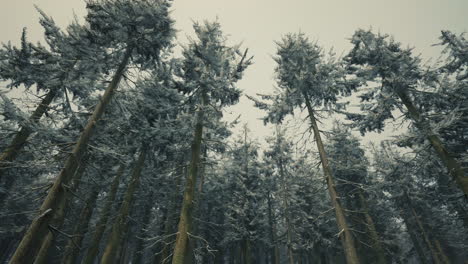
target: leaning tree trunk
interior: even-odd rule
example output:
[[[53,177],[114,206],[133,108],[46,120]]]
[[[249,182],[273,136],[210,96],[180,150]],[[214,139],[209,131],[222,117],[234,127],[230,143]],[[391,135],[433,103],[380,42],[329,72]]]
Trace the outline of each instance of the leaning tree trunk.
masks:
[[[95,184],[89,196],[80,212],[78,219],[72,234],[73,236],[69,239],[64,252],[61,264],[74,264],[79,254],[79,251],[86,232],[88,229],[89,222],[96,204],[97,198],[99,194],[100,190],[99,186]]]
[[[2,179],[4,174],[10,165],[16,158],[25,144],[28,138],[33,131],[33,129],[28,125],[23,125],[17,133],[10,144],[0,156],[0,179]],[[54,89],[50,90],[42,100],[30,117],[29,122],[35,125],[47,110],[50,104],[54,100],[58,90]],[[4,192],[0,194],[0,200],[3,200],[11,188],[18,177],[7,176],[4,183]]]
[[[80,163],[96,125],[103,114],[106,107],[109,103],[122,77],[130,57],[132,49],[128,47],[120,64],[104,94],[95,108],[94,111],[75,146],[71,154],[66,161],[64,167],[58,176],[39,210],[39,214],[32,222],[19,245],[12,258],[9,264],[24,264],[31,263],[35,258],[40,245],[50,232],[49,226],[60,210],[65,210],[64,205],[68,195],[65,187],[72,181],[73,175]]]
[[[128,216],[134,200],[134,196],[135,192],[139,186],[141,173],[144,163],[148,149],[146,146],[143,146],[141,150],[137,161],[134,167],[131,180],[125,194],[124,199],[121,206],[117,217],[114,221],[111,232],[100,263],[103,264],[111,264],[115,263],[116,254],[119,245],[122,241],[122,235],[127,225]]]
[[[366,198],[364,196],[363,190],[359,189],[358,193],[361,205],[365,219],[367,228],[372,241],[372,247],[374,250],[377,257],[377,259],[376,263],[381,264],[385,264],[386,262],[385,253],[380,239],[378,234],[373,220],[369,213],[369,209]]]
[[[195,126],[195,133],[193,142],[191,148],[192,155],[188,173],[186,183],[181,211],[179,220],[177,237],[173,254],[172,264],[184,264],[185,258],[190,255],[188,242],[189,238],[189,232],[191,231],[194,196],[197,177],[200,164],[201,144],[203,131],[204,108],[207,103],[207,96],[203,91],[202,100],[202,109],[199,110],[197,114],[197,122]]]
[[[415,125],[426,137],[450,173],[457,184],[464,194],[464,195],[468,197],[468,177],[464,173],[463,169],[460,163],[453,157],[450,154],[438,136],[431,131],[430,126],[428,122],[419,112],[417,108],[416,108],[408,94],[403,91],[397,91],[398,96],[406,107],[408,111],[410,118],[414,121]]]
[[[120,181],[125,169],[125,165],[121,164],[114,179],[113,179],[109,193],[106,198],[106,200],[98,221],[87,252],[81,263],[84,264],[93,264],[94,260],[98,253],[99,247],[100,242],[105,230],[112,206],[115,199]]]
[[[337,193],[336,188],[332,174],[332,171],[329,165],[327,156],[321,138],[317,123],[314,114],[313,110],[308,97],[306,93],[304,93],[305,102],[307,107],[310,120],[311,124],[314,134],[319,154],[327,184],[331,200],[335,210],[337,223],[338,224],[339,232],[345,253],[346,259],[348,264],[355,264],[359,263],[359,261],[352,233],[347,224],[345,214]]]
[[[441,245],[439,240],[438,239],[434,239],[433,241],[436,248],[436,250],[440,259],[443,264],[449,264],[451,263],[449,258],[448,257],[445,253]]]
[[[411,221],[411,217],[408,216],[407,209],[402,205],[406,203],[404,203],[401,198],[398,201],[398,207],[400,208],[399,213],[400,211],[400,216],[403,220],[404,223],[406,227],[407,233],[408,233],[413,244],[415,250],[419,259],[419,262],[423,264],[427,264],[429,263],[427,259],[426,255],[418,239],[418,235],[416,233],[416,229]]]
[[[428,234],[425,229],[423,224],[420,219],[417,213],[412,204],[412,202],[410,198],[406,192],[404,194],[404,198],[409,209],[415,222],[421,233],[424,241],[426,244],[431,254],[434,263],[437,264],[442,264],[442,262],[435,248],[430,239]]]
[[[54,216],[51,220],[49,226],[52,232],[48,233],[43,241],[35,259],[34,264],[43,264],[47,263],[47,259],[50,247],[51,247],[55,240],[56,234],[62,226],[63,224],[66,212],[64,208],[68,207],[71,197],[69,196],[64,200],[64,204],[61,205]],[[84,174],[87,164],[83,162],[78,169],[75,174],[71,186],[67,187],[70,192],[74,192],[78,189],[81,182],[82,175]]]
[[[25,144],[28,138],[33,131],[30,125],[23,125],[20,129],[16,134],[12,141],[9,145],[0,156],[0,179],[3,172],[10,162],[14,161]],[[37,123],[43,115],[48,109],[50,104],[57,95],[57,88],[50,90],[41,101],[29,118],[29,122],[33,125]]]

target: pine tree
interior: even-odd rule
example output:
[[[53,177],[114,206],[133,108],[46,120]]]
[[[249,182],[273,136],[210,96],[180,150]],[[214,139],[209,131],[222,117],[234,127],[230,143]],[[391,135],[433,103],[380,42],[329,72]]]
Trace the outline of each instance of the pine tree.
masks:
[[[356,122],[362,133],[375,130],[381,131],[384,125],[384,121],[393,117],[392,110],[399,108],[404,112],[406,116],[431,145],[445,166],[452,177],[464,194],[468,196],[468,180],[459,161],[451,154],[442,140],[433,130],[433,126],[426,117],[423,107],[424,101],[420,101],[419,85],[427,78],[431,79],[431,75],[427,76],[420,64],[420,59],[412,55],[411,49],[403,49],[399,43],[385,35],[376,35],[370,31],[358,30],[353,36],[351,41],[354,47],[347,57],[350,73],[354,74],[362,87],[371,82],[376,82],[381,85],[372,85],[369,91],[359,96],[362,100],[370,102],[362,105],[363,114],[351,114],[347,116]],[[403,105],[406,110],[401,109]]]
[[[276,70],[279,93],[262,97],[274,101],[270,106],[258,101],[256,105],[269,111],[265,121],[281,122],[285,116],[294,112],[294,108],[301,107],[305,104],[310,122],[310,127],[313,131],[332,203],[334,207],[340,234],[348,263],[359,263],[353,236],[347,222],[335,185],[333,176],[317,123],[317,108],[323,107],[325,109],[338,108],[337,97],[341,94],[348,94],[353,86],[344,82],[344,73],[342,67],[331,57],[327,62],[320,47],[312,43],[302,34],[288,34],[277,44],[278,48],[275,60],[278,65]]]
[[[198,40],[194,41],[184,48],[183,54],[184,58],[182,62],[180,75],[183,79],[183,83],[180,85],[181,89],[191,94],[196,98],[198,106],[195,118],[195,129],[191,150],[192,151],[190,163],[179,222],[176,243],[174,250],[172,263],[177,264],[182,264],[186,258],[190,258],[192,254],[188,249],[189,234],[192,227],[192,216],[195,188],[200,165],[201,148],[203,133],[203,129],[206,123],[207,109],[213,105],[219,111],[222,107],[236,103],[240,95],[240,91],[233,86],[242,77],[242,73],[250,63],[250,59],[246,59],[246,52],[236,64],[236,60],[240,54],[237,48],[227,47],[218,23],[207,23],[201,24],[195,24],[194,27]]]

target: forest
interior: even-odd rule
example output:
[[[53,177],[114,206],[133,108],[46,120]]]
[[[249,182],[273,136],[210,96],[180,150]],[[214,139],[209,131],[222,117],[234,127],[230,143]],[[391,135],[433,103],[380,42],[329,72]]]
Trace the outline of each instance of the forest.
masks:
[[[300,31],[286,33],[279,39],[271,39],[276,48],[271,60],[274,65],[274,93],[245,92],[241,80],[255,62],[255,56],[246,45],[231,42],[219,21],[193,21],[193,37],[179,38],[171,12],[172,0],[87,0],[85,17],[76,19],[64,28],[38,7],[44,42],[29,42],[27,28],[18,33],[20,44],[2,43],[0,53],[0,263],[23,264],[92,263],[253,264],[413,263],[430,264],[468,263],[468,42],[464,32],[441,30],[437,38],[442,54],[428,65],[411,47],[389,34],[370,29],[357,29],[346,37],[352,48],[339,56]],[[273,129],[260,141],[255,129],[237,118],[225,119],[227,110],[238,103],[242,96],[263,113],[262,122]],[[397,133],[389,139],[366,145],[361,142],[362,136],[388,131],[389,125],[398,127]]]

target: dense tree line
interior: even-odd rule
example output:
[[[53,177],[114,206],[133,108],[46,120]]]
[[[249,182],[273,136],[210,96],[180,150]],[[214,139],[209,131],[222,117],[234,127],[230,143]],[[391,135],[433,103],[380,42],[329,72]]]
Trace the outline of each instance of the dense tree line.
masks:
[[[274,56],[276,88],[275,93],[249,96],[257,108],[265,111],[264,121],[276,127],[262,145],[253,130],[244,124],[240,133],[232,133],[240,121],[227,122],[222,118],[226,108],[239,102],[242,92],[238,84],[254,60],[246,48],[229,43],[218,22],[194,22],[194,37],[185,44],[177,47],[169,0],[87,0],[87,12],[83,23],[73,22],[65,29],[58,28],[53,19],[40,10],[40,21],[45,33],[45,44],[29,42],[26,28],[21,35],[20,47],[4,43],[0,50],[0,79],[10,89],[18,89],[36,100],[13,98],[8,91],[0,92],[0,262],[14,264],[37,263],[231,263],[235,264],[266,263],[464,263],[467,258],[468,209],[467,205],[468,179],[466,172],[468,161],[468,41],[463,36],[442,30],[439,45],[443,46],[443,60],[428,67],[413,52],[389,36],[359,29],[351,37],[352,49],[340,58],[328,52],[301,33],[289,33],[276,42],[277,51]],[[388,124],[397,122],[407,128],[390,140],[368,146],[362,146],[357,133],[382,132]],[[360,110],[347,109],[348,100],[360,100]],[[290,125],[298,121],[304,131],[300,138]],[[328,122],[339,117],[342,121]]]

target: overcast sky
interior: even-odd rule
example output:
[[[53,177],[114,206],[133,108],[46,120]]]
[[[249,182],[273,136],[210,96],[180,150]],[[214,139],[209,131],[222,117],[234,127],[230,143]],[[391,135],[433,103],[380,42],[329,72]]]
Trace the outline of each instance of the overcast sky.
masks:
[[[438,42],[439,30],[446,29],[460,33],[468,30],[468,0],[311,0],[196,0],[174,0],[172,16],[176,21],[176,26],[179,31],[178,43],[186,43],[186,35],[193,34],[192,21],[211,20],[218,19],[232,43],[242,43],[255,56],[254,63],[247,71],[239,86],[246,94],[270,93],[274,84],[273,75],[274,64],[271,57],[275,52],[275,41],[288,32],[303,32],[326,49],[333,47],[338,54],[345,52],[350,48],[348,39],[357,28],[373,28],[374,30],[393,35],[397,41],[416,48],[416,52],[422,54],[424,58],[439,56],[440,49],[431,45]],[[27,27],[30,41],[42,41],[42,31],[38,21],[38,14],[34,8],[34,3],[52,17],[64,28],[73,18],[73,12],[79,17],[85,16],[85,2],[81,0],[0,0],[0,42],[12,41],[17,44],[23,27]],[[257,118],[263,116],[261,112],[253,108],[252,103],[243,97],[240,104],[231,109],[236,115],[241,113],[243,122],[248,122],[251,129],[260,137],[270,133]]]

